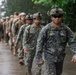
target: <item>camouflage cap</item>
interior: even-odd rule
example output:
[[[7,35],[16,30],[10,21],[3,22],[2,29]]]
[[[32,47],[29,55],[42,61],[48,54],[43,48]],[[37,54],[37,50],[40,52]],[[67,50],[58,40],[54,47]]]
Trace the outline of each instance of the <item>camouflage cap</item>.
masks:
[[[32,21],[33,17],[31,14],[27,14],[29,15],[26,15],[25,19],[31,19]]]
[[[15,13],[12,15],[17,15],[18,17],[19,13],[18,12],[13,12]]]
[[[10,18],[13,18],[15,16],[11,15],[10,14]]]
[[[62,16],[65,12],[60,8],[56,7],[57,8],[54,8],[50,11],[50,15],[56,15],[61,14]]]
[[[23,12],[18,15],[20,16],[26,16],[26,13]]]
[[[40,19],[41,20],[42,19],[42,15],[39,11],[38,13],[33,14],[33,19]]]
[[[7,19],[9,19],[8,15],[6,18]]]

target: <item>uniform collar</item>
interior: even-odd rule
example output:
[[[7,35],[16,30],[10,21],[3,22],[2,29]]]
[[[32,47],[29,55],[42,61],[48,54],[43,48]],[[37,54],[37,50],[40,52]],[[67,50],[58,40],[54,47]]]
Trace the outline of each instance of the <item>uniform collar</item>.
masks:
[[[33,28],[37,28],[34,22],[32,26]],[[42,27],[40,26],[40,24],[38,28]]]
[[[52,30],[59,29],[57,30],[63,29],[63,24],[62,22],[58,28],[55,27],[53,22],[51,22],[51,26]]]
[[[26,23],[26,26],[31,25],[33,24],[30,24]]]

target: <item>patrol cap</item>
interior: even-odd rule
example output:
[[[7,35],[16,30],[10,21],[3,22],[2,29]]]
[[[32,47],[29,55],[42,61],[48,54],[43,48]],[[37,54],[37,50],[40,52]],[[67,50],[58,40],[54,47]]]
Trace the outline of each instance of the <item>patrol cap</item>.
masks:
[[[13,18],[15,16],[11,15],[10,14],[10,18]]]
[[[33,19],[40,19],[41,20],[42,19],[42,15],[39,11],[38,13],[33,14]]]
[[[26,15],[25,19],[28,20],[26,19],[32,20],[33,18],[34,17],[30,14],[28,14],[29,15]]]
[[[26,13],[23,12],[18,15],[20,16],[26,16]]]
[[[6,18],[7,19],[9,19],[8,15]]]
[[[51,17],[53,15],[62,15],[66,13],[61,9],[62,8],[57,7],[55,8],[53,8],[50,12]]]
[[[13,12],[15,13],[13,14],[18,16],[20,14],[17,12]]]

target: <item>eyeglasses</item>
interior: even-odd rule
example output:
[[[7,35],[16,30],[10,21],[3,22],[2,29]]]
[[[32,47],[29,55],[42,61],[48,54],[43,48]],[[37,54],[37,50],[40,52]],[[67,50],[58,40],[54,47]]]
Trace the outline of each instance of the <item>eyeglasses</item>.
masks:
[[[59,16],[55,15],[51,15],[55,18],[60,18],[64,15],[57,15]]]

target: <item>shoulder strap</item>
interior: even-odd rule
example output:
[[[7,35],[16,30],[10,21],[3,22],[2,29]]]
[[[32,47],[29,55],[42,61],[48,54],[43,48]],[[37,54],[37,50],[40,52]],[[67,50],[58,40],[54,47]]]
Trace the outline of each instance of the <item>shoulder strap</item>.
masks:
[[[30,24],[28,31],[28,38],[30,36],[30,32],[31,26]]]
[[[44,42],[47,42],[47,37],[48,35],[47,34],[49,30],[50,29],[47,29],[45,33],[46,37],[45,35]],[[49,27],[48,28],[50,28],[50,24],[48,24]]]

